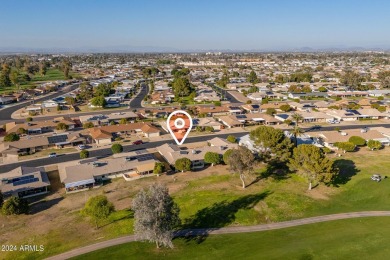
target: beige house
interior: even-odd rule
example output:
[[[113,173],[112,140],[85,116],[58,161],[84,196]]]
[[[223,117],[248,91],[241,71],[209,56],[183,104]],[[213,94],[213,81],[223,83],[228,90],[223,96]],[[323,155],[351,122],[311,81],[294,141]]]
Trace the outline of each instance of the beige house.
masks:
[[[91,128],[89,130],[90,135],[95,142],[95,143],[99,145],[110,144],[114,133],[128,135],[135,135],[147,137],[147,138],[160,136],[160,130],[148,123],[141,122],[139,123],[134,123],[122,124],[103,126],[99,127]]]
[[[112,134],[99,128],[92,128],[88,131],[90,131],[90,135],[95,143],[98,145],[104,145],[111,144],[112,140]]]
[[[82,144],[86,144],[87,141],[85,136],[84,136],[79,133],[63,133],[59,134],[47,134],[38,136],[26,137],[22,138],[18,141],[10,142],[4,142],[0,144],[0,152],[3,158],[7,158],[6,160],[16,159],[17,157],[11,155],[22,155],[33,154],[37,152],[41,151],[50,147],[58,148],[62,148],[67,146],[71,146],[70,147]]]
[[[29,167],[21,166],[6,173],[1,174],[0,191],[6,196],[13,196],[22,198],[26,198],[41,195],[47,193],[50,182],[46,173],[43,167]]]
[[[211,127],[215,130],[213,131],[218,131],[222,129],[223,129],[223,125],[219,122],[217,122],[214,118],[210,117],[208,117],[204,118],[194,119],[193,129],[198,126],[203,128],[207,127]]]
[[[370,140],[376,140],[381,142],[382,144],[387,145],[390,143],[390,138],[384,135],[378,131],[376,130],[369,130],[355,129],[351,129],[349,130],[344,130],[340,132],[336,131],[329,131],[318,133],[313,133],[313,135],[317,137],[319,143],[330,148],[334,148],[334,144],[338,142],[347,142],[351,136],[357,136],[361,137],[367,141]]]
[[[153,176],[153,171],[155,164],[157,161],[152,154],[145,153],[139,154],[134,152],[131,154],[124,157],[119,157],[112,159],[99,160],[96,158],[90,158],[83,160],[75,161],[64,163],[58,166],[61,181],[65,186],[66,192],[75,192],[101,186],[105,180],[122,177],[127,181],[134,180],[148,176]]]
[[[41,134],[46,132],[55,131],[56,131],[56,128],[59,123],[63,123],[68,126],[68,130],[71,130],[75,128],[76,124],[71,118],[67,117],[60,117],[52,120],[42,121],[34,121],[30,122],[22,123],[11,122],[6,124],[6,132],[9,133],[15,133],[21,128],[26,129],[28,134]]]
[[[192,170],[201,169],[205,167],[204,157],[207,152],[214,152],[220,154],[221,156],[227,151],[225,150],[236,148],[239,144],[233,144],[226,141],[220,138],[216,137],[209,141],[209,146],[207,146],[191,149],[181,149],[176,145],[167,143],[156,148],[158,152],[162,155],[167,162],[172,165],[175,165],[176,160],[182,158],[187,158],[191,160],[192,164]]]

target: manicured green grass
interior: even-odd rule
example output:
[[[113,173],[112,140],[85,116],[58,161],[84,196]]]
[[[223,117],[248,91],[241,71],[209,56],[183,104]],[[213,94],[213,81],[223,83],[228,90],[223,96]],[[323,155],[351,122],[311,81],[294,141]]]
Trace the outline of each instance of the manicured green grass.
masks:
[[[63,72],[57,69],[49,69],[45,75],[43,76],[37,74],[32,77],[31,81],[35,82],[38,81],[44,81],[61,80],[65,80],[65,77]]]
[[[171,194],[181,209],[182,228],[193,227],[220,227],[240,225],[250,225],[337,213],[372,210],[390,210],[390,178],[378,183],[370,180],[370,176],[375,173],[385,175],[390,168],[389,149],[373,152],[362,149],[359,153],[343,154],[342,158],[337,158],[342,174],[338,181],[338,187],[327,188],[322,185],[308,192],[305,180],[296,175],[274,176],[262,179],[243,190],[238,175],[228,174],[213,174],[206,177],[202,176],[203,171],[187,173],[198,176],[200,178],[181,183],[178,176],[180,188]],[[366,220],[361,219],[331,222],[282,230],[241,235],[211,236],[198,245],[194,242],[187,243],[181,239],[176,240],[176,250],[159,252],[153,249],[153,245],[134,243],[115,250],[108,250],[107,257],[116,252],[123,252],[123,257],[137,256],[137,258],[155,259],[164,255],[174,258],[207,258],[226,257],[230,259],[247,258],[249,252],[253,251],[253,259],[268,259],[277,258],[300,259],[323,258],[334,259],[339,254],[341,259],[364,255],[365,243],[368,243],[368,250],[375,256],[380,257],[390,231],[387,227],[390,221],[385,218],[373,218]],[[57,228],[45,235],[34,238],[34,242],[44,244],[48,248],[40,257],[56,254],[77,247],[124,235],[133,233],[133,220],[131,211],[121,210],[111,215],[108,220],[102,222],[98,237],[90,238],[76,230]],[[79,222],[86,224],[86,232],[94,227],[85,217],[79,217]],[[37,256],[33,253],[22,253],[17,258]],[[143,186],[146,179],[132,182],[132,185]],[[257,170],[258,174],[265,170],[265,164]],[[387,231],[376,239],[375,235]],[[344,235],[344,226],[348,232]],[[130,193],[131,198],[136,193]],[[348,225],[355,222],[355,226]]]
[[[238,234],[218,235],[212,235],[204,239],[187,239],[182,238],[174,240],[175,249],[156,249],[154,244],[137,242],[130,243],[107,248],[77,257],[71,259],[163,259],[284,259],[387,259],[390,252],[390,247],[386,246],[390,243],[390,217],[373,217],[326,222],[270,231]]]
[[[48,69],[46,74],[43,76],[39,75],[39,73],[34,75],[31,79],[31,81],[24,81],[20,82],[20,89],[27,89],[34,88],[40,84],[41,83],[48,81],[65,80],[65,78],[64,73],[60,70],[56,69],[52,68],[54,69]],[[17,90],[15,86],[11,86],[9,87],[0,89],[0,94],[5,93],[9,93]],[[79,76],[77,73],[70,73],[71,77],[75,77]]]

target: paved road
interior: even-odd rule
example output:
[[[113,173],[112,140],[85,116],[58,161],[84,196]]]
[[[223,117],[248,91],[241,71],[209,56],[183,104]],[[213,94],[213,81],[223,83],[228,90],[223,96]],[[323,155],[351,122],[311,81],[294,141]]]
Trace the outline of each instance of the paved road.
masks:
[[[221,228],[214,228],[196,229],[182,230],[175,233],[175,237],[189,236],[208,235],[225,234],[242,233],[266,231],[291,227],[309,224],[338,220],[355,218],[366,217],[373,217],[390,216],[390,211],[365,211],[363,212],[357,212],[334,214],[294,220],[269,224],[265,224],[250,226],[231,227]],[[46,259],[49,260],[60,260],[67,259],[101,249],[130,242],[137,241],[138,239],[136,235],[130,235],[123,237],[117,238],[101,242],[69,251]]]
[[[60,163],[79,159],[79,153],[74,153],[72,154],[59,155],[55,158],[40,158],[33,160],[23,161],[15,163],[1,165],[0,170],[0,174],[6,172],[23,165],[23,166],[36,167]],[[196,142],[207,141],[215,137],[225,138],[229,135],[233,135],[237,137],[242,137],[249,132],[244,131],[242,132],[238,132],[223,134],[212,135],[208,135],[192,137],[187,138],[187,143]],[[315,131],[319,131],[334,130],[335,126],[339,126],[340,130],[347,129],[359,129],[365,127],[371,127],[375,126],[390,127],[390,123],[382,123],[384,124],[371,125],[373,124],[359,125],[332,125],[323,127],[318,130],[312,130]],[[124,152],[128,152],[141,149],[154,148],[163,144],[167,142],[167,140],[163,140],[157,141],[150,142],[140,145],[124,145]],[[102,158],[107,157],[112,155],[111,148],[110,147],[97,150],[90,150],[90,157],[97,157]],[[286,128],[285,130],[292,130]]]
[[[19,103],[16,104],[5,108],[0,110],[0,125],[1,125],[7,122],[14,121],[26,121],[22,119],[20,120],[14,120],[11,118],[11,114],[20,109],[25,107],[30,104],[32,101],[32,99],[30,103],[30,101]],[[81,83],[75,83],[77,84],[68,85],[62,88],[58,91],[52,94],[44,96],[44,97],[34,99],[34,102],[40,102],[52,99],[65,94],[66,93],[70,92],[78,88],[80,84]]]
[[[216,91],[222,94],[223,94],[224,97],[227,98],[230,103],[243,103],[238,100],[232,95],[228,92],[228,90],[217,86],[217,85],[214,84],[212,88]]]
[[[23,161],[15,163],[9,164],[5,164],[0,166],[0,173],[7,172],[20,166],[36,167],[60,163],[80,159],[79,153],[73,153],[71,154],[59,155],[55,158],[48,158],[46,157],[33,160]],[[133,145],[131,144],[123,146],[124,152],[128,152],[142,149],[153,148],[164,144],[168,142],[173,144],[174,142],[173,140],[169,141],[165,140],[160,140],[162,141],[157,141],[145,143],[140,145]],[[101,149],[97,150],[90,150],[90,157],[97,157],[102,158],[107,157],[112,155],[111,147]],[[215,135],[191,137],[187,138],[188,142],[197,142],[210,140],[212,138],[217,137],[226,138],[229,134],[218,134],[220,135]],[[240,133],[230,133],[238,138],[246,134],[246,132],[242,132]]]
[[[11,119],[11,114],[17,110],[26,106],[28,104],[19,104],[12,107],[6,108],[4,109],[5,111],[0,110],[0,125],[13,121],[18,122],[25,122],[25,119]],[[148,93],[148,87],[145,83],[139,94],[131,101],[130,100],[130,105],[131,109],[141,108],[141,102],[146,94]],[[130,110],[127,107],[123,109],[110,110],[110,109],[106,110],[90,112],[84,112],[69,114],[71,116],[91,115],[96,114],[109,114],[117,112],[126,112]],[[63,94],[72,90],[64,90],[60,93],[56,93],[55,96],[51,95],[41,99],[37,99],[34,101],[41,101],[51,99],[57,96],[63,95]],[[43,121],[48,120],[52,120],[60,115],[52,115],[54,116],[49,116],[37,117],[37,120],[41,120]]]
[[[149,84],[145,83],[142,83],[141,86],[141,90],[137,96],[133,99],[131,100],[130,105],[129,103],[131,109],[135,109],[143,107],[142,106],[141,104],[145,96],[148,94],[149,90]]]

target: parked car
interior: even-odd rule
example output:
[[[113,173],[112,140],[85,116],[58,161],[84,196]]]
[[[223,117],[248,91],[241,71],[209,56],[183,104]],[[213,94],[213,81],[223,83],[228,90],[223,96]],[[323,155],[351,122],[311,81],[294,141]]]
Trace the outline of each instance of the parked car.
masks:
[[[134,141],[133,144],[134,145],[138,145],[143,144],[143,141],[141,140],[136,140],[138,141]]]
[[[56,153],[50,153],[48,157],[50,158],[54,158],[58,156],[57,155]]]
[[[86,146],[82,144],[77,146],[79,147],[78,148],[81,150],[86,149]]]

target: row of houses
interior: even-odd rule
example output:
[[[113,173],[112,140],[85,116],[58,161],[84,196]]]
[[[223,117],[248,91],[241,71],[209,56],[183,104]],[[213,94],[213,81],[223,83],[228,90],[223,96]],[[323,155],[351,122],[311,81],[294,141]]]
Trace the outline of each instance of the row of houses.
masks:
[[[71,130],[77,127],[77,122],[71,118],[69,117],[59,117],[57,118],[52,119],[54,120],[34,121],[22,123],[10,122],[5,124],[5,129],[7,133],[17,133],[19,129],[24,129],[26,130],[28,135],[37,134],[39,134],[56,131],[56,128],[59,123],[62,123],[66,125],[68,130]]]
[[[369,129],[351,129],[339,131],[328,131],[308,133],[315,142],[332,149],[336,148],[335,147],[335,143],[340,142],[347,142],[351,136],[357,136],[361,137],[367,141],[370,140],[374,140],[379,141],[382,145],[386,145],[386,146],[390,145],[390,129],[382,127],[374,127]]]
[[[54,82],[47,82],[40,85],[33,89],[26,89],[19,93],[14,93],[11,95],[6,95],[0,96],[0,105],[5,105],[16,102],[20,102],[27,99],[46,94],[50,92],[55,91],[69,83],[76,82],[74,81],[56,81]]]
[[[86,136],[78,132],[68,133],[64,132],[62,133],[47,134],[36,136],[30,136],[22,137],[20,140],[12,142],[4,142],[0,143],[0,154],[4,163],[10,163],[15,162],[19,160],[19,156],[31,154],[50,148],[58,148],[71,147],[83,144],[89,143],[87,134]]]
[[[103,182],[110,179],[123,177],[127,181],[135,180],[136,179],[147,176],[152,176],[155,163],[158,161],[153,154],[148,153],[145,151],[139,151],[120,155],[122,157],[100,160],[96,158],[92,158],[60,164],[58,168],[61,182],[64,185],[66,192],[73,192],[101,186]]]
[[[119,135],[123,135],[127,136],[132,135],[136,135],[140,137],[144,137],[148,138],[160,136],[160,130],[154,126],[148,123],[142,122],[136,123],[122,124],[102,126],[91,128],[89,130],[89,134],[94,142],[98,145],[104,145],[111,144],[114,134]]]
[[[60,179],[67,193],[81,191],[93,188],[101,187],[105,181],[115,178],[123,178],[127,181],[135,180],[144,177],[153,176],[153,172],[156,162],[159,162],[155,155],[144,150],[120,154],[118,154],[114,158],[106,159],[91,158],[67,162],[58,164],[58,168]],[[5,196],[30,197],[44,194],[49,192],[50,181],[44,167],[29,167],[22,166],[1,175],[0,189]],[[210,140],[208,145],[190,149],[181,149],[179,146],[171,144],[165,144],[156,148],[158,152],[165,160],[169,164],[174,165],[177,159],[186,157],[192,161],[192,170],[197,170],[205,167],[204,157],[207,152],[216,152],[222,156],[226,150],[236,148],[238,144],[232,144],[220,138],[214,138]]]
[[[154,167],[157,161],[152,154],[141,152],[133,152],[122,157],[110,159],[100,160],[96,158],[91,158],[63,163],[58,165],[60,180],[64,186],[66,193],[80,191],[102,186],[103,182],[110,179],[122,177],[127,181],[133,180],[148,176],[152,176]],[[5,197],[11,196],[27,198],[44,194],[49,192],[49,188],[51,184],[44,167],[29,167],[21,166],[1,175],[0,189]]]

